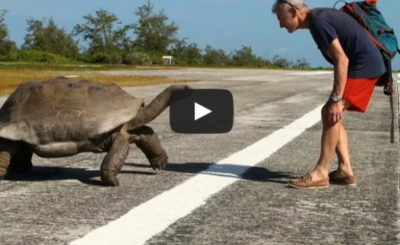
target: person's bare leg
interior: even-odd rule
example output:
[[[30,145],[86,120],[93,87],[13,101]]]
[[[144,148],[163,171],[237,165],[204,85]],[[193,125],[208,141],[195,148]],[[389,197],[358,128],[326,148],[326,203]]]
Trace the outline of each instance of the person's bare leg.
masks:
[[[348,176],[352,176],[353,172],[351,167],[349,151],[348,146],[348,138],[347,133],[345,129],[341,123],[340,136],[340,138],[336,148],[335,151],[337,155],[338,159],[338,170],[342,171],[344,173]]]
[[[321,117],[323,125],[323,128],[321,140],[321,147],[320,156],[316,166],[310,173],[311,176],[314,182],[328,177],[331,160],[335,152],[336,146],[338,145],[341,127],[341,120],[333,124],[330,123],[328,117],[329,116],[328,111],[328,107],[324,107],[321,113]]]
[[[339,169],[343,170],[347,174],[353,175],[350,163],[350,159],[348,147],[348,138],[347,133],[343,125],[341,120],[334,124],[330,124],[328,120],[328,109],[324,108],[322,112],[323,133],[321,139],[321,152],[320,157],[316,166],[310,173],[314,181],[325,178],[329,175],[329,172],[331,160],[335,152],[337,154],[339,161]],[[351,105],[347,102],[343,102],[344,104],[343,118],[345,110]]]
[[[342,161],[344,165],[342,166],[350,166],[348,147],[347,133],[345,131],[341,120],[333,124],[329,122],[329,103],[327,103],[321,111],[321,116],[323,127],[322,135],[321,140],[321,147],[320,156],[316,166],[312,171],[308,173],[297,179],[290,180],[288,185],[298,188],[307,188],[312,186],[312,188],[327,188],[326,184],[329,178],[329,172],[331,160],[335,152]],[[344,103],[344,111],[349,107],[349,103]]]

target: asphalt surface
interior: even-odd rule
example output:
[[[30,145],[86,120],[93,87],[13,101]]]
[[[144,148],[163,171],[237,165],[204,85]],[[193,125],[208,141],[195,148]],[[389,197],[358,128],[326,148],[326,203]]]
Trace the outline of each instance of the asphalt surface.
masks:
[[[203,135],[174,134],[169,125],[169,109],[149,124],[159,134],[162,143],[169,155],[169,164],[166,170],[157,172],[152,170],[144,155],[134,145],[118,178],[121,186],[113,188],[100,186],[99,168],[104,154],[82,154],[67,158],[53,159],[33,158],[34,168],[30,174],[13,174],[0,183],[0,245],[33,244],[67,244],[77,241],[98,228],[106,226],[137,207],[146,207],[148,202],[196,176],[206,174],[200,172],[281,129],[324,103],[332,87],[332,73],[327,73],[233,69],[186,69],[177,70],[125,72],[127,74],[162,75],[197,79],[201,81],[189,84],[194,88],[226,88],[233,94],[235,106],[235,119],[232,131],[227,134]],[[300,190],[287,187],[287,181],[305,173],[313,168],[318,159],[322,126],[319,121],[269,156],[248,169],[242,164],[233,167],[247,170],[239,177],[230,174],[235,168],[224,165],[213,169],[213,173],[221,178],[235,178],[235,181],[213,195],[205,197],[206,201],[187,215],[179,219],[147,240],[147,244],[398,244],[400,239],[399,204],[399,178],[398,95],[394,95],[395,117],[395,144],[390,143],[390,123],[391,115],[389,97],[384,95],[381,87],[377,87],[366,114],[350,112],[345,113],[344,124],[349,136],[349,144],[352,164],[358,179],[357,186],[353,188],[334,185],[322,190]],[[169,84],[162,85],[125,88],[134,95],[145,98],[147,104]],[[147,231],[148,225],[141,220],[135,220],[135,228],[143,222],[141,230],[132,230],[132,235]],[[192,197],[188,195],[181,195],[179,201],[190,202]],[[159,208],[165,214],[172,210],[164,208],[161,202]],[[332,170],[338,166],[335,156],[332,160]],[[97,245],[102,241],[91,241]],[[192,189],[194,196],[198,189]],[[117,72],[104,72],[112,75]]]

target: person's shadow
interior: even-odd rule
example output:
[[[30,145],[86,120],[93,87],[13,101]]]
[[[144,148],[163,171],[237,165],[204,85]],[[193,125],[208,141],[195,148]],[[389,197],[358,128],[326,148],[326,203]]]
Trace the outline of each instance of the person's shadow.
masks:
[[[272,182],[286,184],[288,179],[294,177],[289,173],[285,172],[269,171],[268,169],[256,166],[251,167],[243,165],[206,163],[198,162],[188,163],[168,163],[166,167],[163,171],[177,172],[195,174],[203,174],[220,176],[226,178],[237,178],[251,181],[266,182]],[[51,166],[35,166],[34,164],[32,171],[28,173],[17,173],[9,172],[5,179],[11,181],[46,181],[69,180],[77,180],[85,184],[102,186],[101,180],[93,179],[100,176],[100,170],[89,170],[82,168],[61,167]],[[125,165],[134,167],[138,170],[126,170],[125,166],[117,175],[125,174],[156,175],[157,173],[151,168],[150,164],[125,163]]]
[[[166,169],[166,171],[179,172],[186,173],[199,174],[203,174],[219,176],[229,178],[234,178],[247,180],[254,181],[263,182],[288,183],[284,179],[292,178],[293,177],[289,172],[270,171],[266,168],[255,166],[249,166],[233,164],[198,163],[186,163],[182,164],[169,164]]]

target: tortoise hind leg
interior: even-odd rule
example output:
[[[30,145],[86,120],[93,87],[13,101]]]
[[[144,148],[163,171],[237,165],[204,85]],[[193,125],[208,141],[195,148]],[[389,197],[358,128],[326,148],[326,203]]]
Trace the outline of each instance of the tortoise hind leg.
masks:
[[[121,170],[128,155],[129,151],[129,144],[127,139],[123,133],[119,132],[112,135],[111,142],[111,146],[101,165],[100,176],[103,183],[108,186],[118,186],[119,182],[116,177],[117,173]]]
[[[9,166],[11,159],[17,152],[21,146],[18,143],[3,139],[0,139],[0,180],[4,179],[7,174]]]
[[[9,165],[9,171],[19,173],[23,173],[30,172],[32,169],[33,165],[31,159],[32,161],[33,152],[26,143],[11,159],[11,161]]]

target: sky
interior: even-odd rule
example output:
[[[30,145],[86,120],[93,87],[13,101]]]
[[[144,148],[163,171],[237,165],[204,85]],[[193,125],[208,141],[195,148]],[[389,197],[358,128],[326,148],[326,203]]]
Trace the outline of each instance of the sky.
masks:
[[[229,53],[236,49],[240,49],[242,45],[250,46],[256,55],[266,58],[271,58],[275,55],[294,61],[298,59],[305,58],[314,67],[318,66],[331,67],[329,63],[323,58],[316,46],[308,30],[300,30],[292,34],[287,33],[286,29],[281,29],[275,15],[270,11],[274,0],[252,0],[248,1],[240,0],[151,0],[156,14],[162,8],[170,21],[174,21],[179,27],[177,37],[181,39],[186,37],[188,43],[195,42],[203,50],[208,44],[215,48],[222,49]],[[39,20],[52,17],[59,27],[64,27],[69,33],[76,24],[84,23],[83,16],[89,14],[94,15],[96,10],[102,8],[116,15],[123,24],[136,23],[137,17],[134,13],[136,8],[146,4],[148,0],[70,0],[66,1],[42,0],[14,0],[12,1],[2,1],[0,9],[5,9],[9,11],[5,17],[10,33],[10,38],[20,46],[26,33],[26,20],[31,17]],[[378,8],[383,14],[387,22],[398,34],[400,43],[400,22],[396,17],[396,9],[400,9],[400,0],[378,0]],[[318,7],[333,7],[337,0],[306,0],[307,5],[311,8]],[[400,56],[398,53],[393,61],[393,69],[400,70]],[[343,4],[338,3],[337,8]]]

